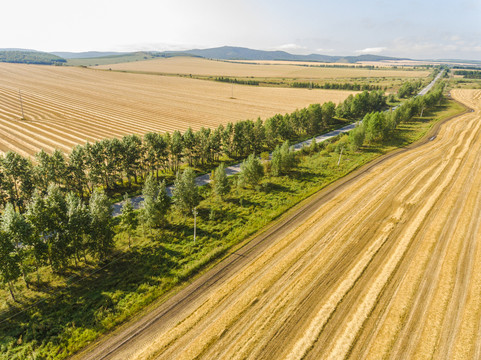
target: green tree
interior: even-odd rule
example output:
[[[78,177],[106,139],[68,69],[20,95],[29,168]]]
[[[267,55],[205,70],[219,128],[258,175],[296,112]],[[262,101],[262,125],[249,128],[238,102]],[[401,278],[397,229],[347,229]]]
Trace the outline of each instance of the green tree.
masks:
[[[244,152],[246,151],[246,145],[244,132],[245,126],[245,122],[243,121],[239,121],[234,124],[233,144],[233,148],[236,155],[238,157],[244,156]]]
[[[29,160],[14,152],[8,151],[1,160],[4,177],[4,184],[9,201],[17,209],[23,211],[34,190],[33,173],[33,168],[32,164]]]
[[[55,149],[51,156],[51,170],[50,177],[52,182],[58,185],[65,184],[67,175],[67,167],[68,165],[66,159],[61,151]]]
[[[42,191],[46,191],[50,178],[49,179],[50,158],[49,154],[42,149],[37,153],[35,154],[35,158],[37,163],[33,170],[35,175],[36,181],[35,181],[37,189],[41,189]]]
[[[103,181],[103,176],[104,156],[102,147],[99,142],[91,143],[87,142],[84,147],[85,151],[85,162],[87,166],[88,182],[92,193],[95,187],[101,185]]]
[[[170,149],[171,161],[171,170],[175,172],[178,171],[184,148],[182,135],[178,130],[174,131],[170,140],[169,149]]]
[[[344,101],[337,106],[336,111],[336,116],[342,118],[352,118],[351,108],[351,104],[353,101],[354,97],[351,93]]]
[[[15,255],[12,256],[19,260],[19,265],[27,288],[29,288],[29,281],[27,276],[28,272],[28,261],[29,253],[32,237],[32,228],[23,215],[15,211],[15,210],[12,204],[7,204],[4,212],[2,218],[1,228],[0,229],[13,245]],[[6,244],[9,250],[8,251],[11,255],[11,245]]]
[[[87,248],[87,237],[90,232],[90,228],[91,220],[89,210],[82,200],[73,193],[69,193],[66,198],[67,212],[66,236],[69,240],[76,264],[80,259],[80,255],[83,254],[85,259],[85,252]]]
[[[194,149],[196,144],[196,138],[193,131],[192,130],[190,126],[185,132],[183,135],[183,141],[185,148],[184,154],[187,158],[189,166],[193,166]]]
[[[203,164],[207,163],[212,160],[211,156],[212,152],[210,146],[211,145],[210,138],[211,130],[208,128],[201,127],[201,128],[196,134],[196,139],[197,145],[199,149],[199,153],[202,165]]]
[[[288,173],[296,164],[296,160],[294,151],[290,148],[288,140],[281,146],[277,146],[272,154],[271,167],[271,171],[274,176],[282,175]]]
[[[212,161],[219,161],[222,149],[222,131],[220,127],[218,127],[212,132],[210,137],[209,138],[210,148],[212,152]]]
[[[278,131],[279,124],[278,123],[278,118],[274,116],[274,117],[269,118],[265,121],[264,125],[265,129],[265,134],[266,142],[268,147],[271,148],[277,144],[278,136],[279,136]]]
[[[195,180],[196,176],[194,170],[188,166],[182,173],[177,172],[176,178],[174,182],[173,195],[173,201],[175,208],[181,212],[185,215],[191,213],[194,208],[198,205],[200,201],[200,197],[197,185],[196,186]]]
[[[318,104],[311,104],[308,108],[309,117],[308,118],[308,134],[311,135],[316,135],[320,132],[322,121],[322,109],[320,105]]]
[[[126,192],[124,195],[124,199],[122,204],[122,208],[120,216],[120,225],[123,232],[127,233],[128,237],[129,245],[129,249],[131,245],[131,239],[132,233],[136,228],[138,224],[138,220],[133,207],[131,200]]]
[[[388,127],[385,113],[379,112],[374,112],[366,115],[363,120],[363,125],[365,129],[365,134],[367,141],[371,142],[376,141],[380,141],[384,140],[388,131]]]
[[[262,152],[265,142],[266,137],[266,133],[265,128],[263,122],[259,117],[255,123],[253,131],[253,151],[255,154],[259,154]]]
[[[226,156],[230,157],[232,156],[234,151],[233,146],[233,138],[234,128],[233,124],[229,122],[222,130],[222,151]]]
[[[398,97],[401,98],[405,98],[409,97],[414,93],[416,89],[413,84],[413,83],[410,82],[408,81],[402,84],[398,91]]]
[[[35,155],[37,165],[33,169],[35,176],[35,181],[36,187],[41,189],[42,191],[46,191],[50,182],[59,185],[66,183],[68,171],[67,163],[63,155],[59,150],[55,150],[51,155],[47,154],[43,149]]]
[[[309,146],[309,150],[308,150],[310,154],[314,154],[315,153],[319,150],[319,146],[320,146],[317,142],[316,138],[312,138],[311,142]]]
[[[47,240],[48,252],[48,257],[51,265],[54,270],[57,271],[65,267],[69,259],[72,250],[69,237],[67,236],[66,229],[68,221],[67,212],[67,204],[65,198],[60,189],[57,185],[51,183],[48,188],[48,192],[45,198],[45,210],[47,215],[46,220],[46,225],[44,229],[44,235]]]
[[[247,159],[243,161],[241,165],[240,180],[240,184],[254,186],[258,185],[264,175],[264,169],[260,160],[252,153]]]
[[[327,102],[325,102],[322,106],[322,122],[324,127],[327,128],[328,126],[332,124],[335,115],[336,105],[331,101]]]
[[[363,145],[365,138],[365,130],[363,125],[355,127],[353,130],[352,129],[349,133],[349,138],[350,146],[353,151],[357,151]]]
[[[105,187],[108,189],[115,188],[117,183],[122,179],[122,171],[123,157],[125,156],[126,152],[122,142],[117,138],[110,139],[104,139],[100,141],[102,147],[103,153],[104,164],[103,169],[103,173],[105,181]]]
[[[277,119],[278,127],[278,133],[281,140],[287,140],[293,137],[295,132],[294,131],[292,127],[291,129],[291,124],[289,118],[290,118],[289,114],[285,114],[284,116],[280,115],[276,115]]]
[[[111,219],[111,214],[112,210],[110,201],[103,191],[95,189],[92,194],[89,205],[89,210],[91,221],[90,225],[89,250],[100,259],[105,260],[106,258],[113,248],[113,234]]]
[[[165,216],[171,204],[171,200],[167,193],[165,182],[156,180],[150,174],[147,178],[143,188],[143,193],[144,199],[141,214],[143,225],[151,228],[160,227],[165,220]]]
[[[132,177],[136,183],[138,183],[138,177],[139,173],[142,169],[142,165],[141,161],[143,154],[143,150],[142,141],[140,137],[136,135],[126,135],[121,140],[122,144],[123,152],[121,160],[121,164],[124,173],[127,178],[130,188],[132,185]],[[152,158],[156,155],[151,154],[147,156],[149,160],[155,163],[155,158]],[[147,143],[150,144],[149,140],[151,139],[151,136],[146,134]]]
[[[86,171],[87,170],[85,148],[77,144],[72,150],[68,158],[67,173],[66,185],[68,190],[79,194],[83,200],[85,195],[86,190],[91,192],[93,190],[89,188],[88,183],[88,177]]]
[[[9,290],[13,300],[16,302],[17,301],[14,294],[13,287],[13,283],[19,278],[21,273],[20,266],[20,258],[18,253],[12,240],[4,231],[0,230],[0,282],[3,284],[8,285]]]
[[[49,256],[47,241],[48,222],[49,216],[44,198],[39,191],[35,191],[30,202],[29,201],[25,215],[26,220],[30,223],[33,229],[32,240],[34,260],[35,260],[35,266],[37,274],[37,282],[40,282],[39,267],[47,263]]]
[[[226,172],[226,167],[224,163],[221,163],[213,172],[212,181],[213,179],[213,185],[212,187],[215,194],[217,196],[222,200],[223,200],[225,196],[229,193],[230,187]]]

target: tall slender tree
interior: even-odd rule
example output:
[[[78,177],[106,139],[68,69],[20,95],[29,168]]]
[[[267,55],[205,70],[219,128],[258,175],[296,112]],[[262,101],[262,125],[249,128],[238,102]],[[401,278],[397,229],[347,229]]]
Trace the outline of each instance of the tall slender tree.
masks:
[[[7,204],[2,217],[2,221],[0,229],[9,239],[9,241],[13,244],[15,257],[19,259],[19,265],[27,288],[29,288],[29,281],[28,276],[29,268],[28,264],[29,256],[29,252],[31,248],[32,232],[32,228],[23,215],[18,212],[16,212],[12,204]],[[10,245],[7,245],[10,250]]]
[[[120,218],[120,225],[123,232],[127,233],[128,239],[129,249],[131,245],[131,237],[133,232],[137,226],[138,222],[136,214],[133,207],[132,202],[127,193],[125,193],[123,199],[122,208]]]
[[[13,300],[16,302],[17,300],[14,293],[13,288],[13,283],[19,278],[21,273],[20,269],[20,265],[21,260],[19,255],[12,240],[4,231],[0,230],[0,282],[7,285]]]
[[[260,159],[253,154],[251,154],[247,159],[242,162],[241,167],[240,180],[241,184],[246,185],[254,186],[258,185],[264,175],[264,169],[260,160]]]
[[[182,173],[178,172],[176,178],[174,182],[173,195],[173,201],[175,208],[184,214],[189,214],[198,205],[200,201],[200,197],[197,186],[195,182],[196,175],[192,168],[188,167]]]
[[[90,228],[91,220],[89,210],[82,200],[73,193],[69,193],[66,198],[67,214],[66,235],[72,250],[71,252],[74,258],[76,264],[80,259],[80,255],[83,254],[85,259],[85,252],[87,248],[87,237],[90,232]]]
[[[224,163],[221,163],[213,172],[213,185],[212,187],[215,194],[222,200],[223,200],[225,196],[229,193],[230,189],[230,187],[226,173],[226,167]]]
[[[95,256],[102,260],[105,260],[113,248],[113,232],[111,218],[112,209],[111,206],[110,201],[103,191],[95,189],[90,199],[89,208],[91,221],[90,225],[89,248]]]

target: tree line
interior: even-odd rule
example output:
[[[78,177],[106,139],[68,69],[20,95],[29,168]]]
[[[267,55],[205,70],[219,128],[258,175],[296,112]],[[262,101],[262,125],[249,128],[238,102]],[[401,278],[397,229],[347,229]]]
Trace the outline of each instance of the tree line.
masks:
[[[48,53],[34,51],[20,50],[0,50],[0,62],[17,63],[33,64],[50,65],[61,65],[66,62],[66,60],[58,56]]]
[[[381,110],[386,104],[386,98],[381,91],[365,92],[355,95],[351,95],[342,103],[337,106],[331,102],[317,104],[283,115],[278,114],[263,121],[259,118],[255,121],[247,120],[220,125],[216,129],[204,128],[194,132],[190,127],[183,134],[179,131],[164,134],[149,132],[142,137],[138,135],[127,135],[121,138],[112,138],[75,146],[68,156],[57,150],[50,154],[42,150],[32,160],[10,151],[0,158],[0,205],[4,207],[9,202],[16,211],[24,212],[36,189],[42,193],[46,193],[49,184],[53,183],[66,192],[73,192],[85,201],[96,188],[101,187],[107,190],[129,188],[144,181],[148,174],[152,173],[158,178],[164,173],[175,174],[183,163],[191,167],[203,166],[209,168],[223,157],[234,159],[244,158],[252,153],[258,154],[273,149],[287,140],[293,141],[314,136],[327,130],[334,120],[335,116],[351,119],[359,118],[370,112]]]
[[[481,79],[481,71],[474,71],[460,70],[456,70],[455,72],[454,70],[454,75],[459,75],[465,77],[463,78],[472,79]]]
[[[242,164],[238,185],[243,186],[256,186],[265,174],[265,160],[263,165],[258,155],[270,149],[274,150],[268,169],[274,177],[286,173],[297,163],[288,141],[314,136],[326,131],[337,116],[353,119],[357,116],[361,117],[369,112],[382,110],[387,100],[381,91],[367,92],[351,95],[337,107],[334,103],[315,104],[286,115],[276,115],[263,121],[246,120],[219,126],[215,129],[203,128],[195,132],[190,128],[182,134],[178,130],[170,134],[148,133],[143,136],[127,135],[121,138],[106,139],[74,147],[68,157],[56,149],[50,154],[42,150],[34,156],[34,161],[10,151],[0,158],[0,203],[4,209],[0,222],[0,282],[6,285],[13,294],[13,283],[21,276],[29,286],[29,274],[43,266],[49,266],[57,273],[70,264],[88,258],[104,261],[114,248],[114,233],[111,215],[111,203],[104,190],[128,187],[143,182],[144,205],[140,215],[135,217],[129,199],[125,199],[120,220],[121,228],[128,233],[140,220],[145,229],[162,226],[166,215],[171,206],[184,215],[190,214],[200,200],[193,167],[201,165],[212,169],[222,158],[246,158]],[[222,198],[229,190],[224,164],[220,164],[212,173],[212,187],[215,194]],[[161,175],[166,173],[176,174],[172,199],[167,195],[166,184]],[[188,166],[183,172],[181,166]]]
[[[8,152],[2,160],[2,184],[9,183],[5,168],[16,168],[23,177],[18,179],[10,179],[9,193],[14,197],[32,188],[31,197],[13,202],[5,192],[5,208],[0,220],[0,280],[9,290],[14,300],[13,283],[22,276],[28,288],[32,281],[31,277],[36,271],[39,282],[39,267],[48,266],[55,272],[60,272],[72,262],[76,264],[89,258],[101,262],[106,260],[114,248],[114,238],[115,232],[111,215],[112,210],[109,198],[98,186],[108,184],[101,181],[86,192],[78,192],[79,188],[66,185],[73,176],[71,160],[63,158],[61,153],[55,151],[51,156],[42,151],[36,155],[37,164],[33,165],[24,158]],[[314,105],[285,116],[277,115],[262,122],[241,121],[232,126],[231,131],[221,127],[215,130],[219,132],[220,149],[231,155],[236,151],[243,156],[250,153],[241,164],[241,171],[234,184],[244,187],[257,187],[265,175],[280,176],[287,174],[296,166],[298,160],[286,137],[282,137],[279,125],[294,126],[287,120],[311,116],[317,118],[321,125],[323,117],[339,114],[351,116],[360,115],[362,122],[339,142],[337,149],[348,145],[352,151],[359,151],[363,144],[390,140],[398,124],[415,116],[422,116],[425,110],[439,104],[442,98],[443,86],[438,86],[427,95],[416,97],[405,102],[394,111],[381,111],[375,108],[383,103],[383,94],[378,92],[358,94],[349,98],[336,108],[332,103]],[[125,232],[129,237],[140,224],[145,231],[167,225],[166,216],[173,206],[176,212],[185,216],[192,213],[201,200],[199,189],[195,184],[196,172],[189,166],[179,172],[180,161],[187,165],[202,161],[202,156],[188,156],[195,147],[187,148],[184,140],[206,132],[205,128],[195,133],[190,130],[176,136],[181,144],[181,156],[174,156],[168,151],[177,142],[166,141],[167,155],[162,163],[171,171],[176,170],[172,198],[168,196],[166,183],[153,168],[135,168],[141,173],[134,176],[144,177],[143,190],[144,200],[140,211],[135,213],[130,198],[125,195],[122,210],[119,219],[119,231]],[[230,192],[231,184],[227,179],[225,164],[221,163],[211,174],[212,194],[222,200]],[[257,149],[247,144],[240,150],[233,139],[241,134],[256,134],[245,130],[248,126],[257,127],[262,135],[262,146]],[[274,150],[270,161],[266,152],[259,157],[260,152],[271,145]],[[301,133],[309,135],[312,130],[312,118],[303,129]],[[145,149],[139,164],[151,164],[147,159],[149,150]],[[314,140],[305,152],[316,152],[319,146]],[[139,144],[155,144],[150,135]],[[269,144],[267,134],[277,129]],[[175,135],[165,134],[159,138],[172,139]],[[238,140],[238,144],[247,141],[244,137]],[[86,182],[90,181],[90,174],[86,173]],[[107,175],[95,175],[102,180]],[[12,166],[14,157],[18,166]],[[30,171],[31,177],[25,176]]]
[[[112,227],[111,206],[110,200],[103,191],[96,190],[92,193],[88,205],[72,192],[65,194],[56,184],[50,184],[45,195],[36,190],[23,213],[16,211],[11,203],[7,204],[1,217],[0,230],[0,279],[9,289],[14,300],[13,283],[22,275],[28,289],[30,282],[29,275],[34,268],[37,272],[37,282],[40,276],[38,271],[40,267],[48,265],[55,271],[59,271],[67,266],[72,259],[77,263],[82,258],[86,259],[87,254],[99,259],[105,259],[112,249],[114,244],[113,240],[114,234]]]
[[[428,109],[432,108],[440,103],[443,98],[444,84],[439,84],[430,92],[423,96],[417,96],[404,102],[394,110],[387,112],[372,112],[365,115],[361,123],[349,133],[348,140],[350,148],[356,151],[361,148],[365,141],[369,143],[387,141],[394,135],[394,131],[401,122],[405,122],[410,120],[416,116],[422,117],[424,112]]]
[[[421,80],[417,80],[419,81],[410,81],[404,82],[401,86],[398,91],[398,94],[399,98],[408,98],[414,95],[422,88],[422,84]]]
[[[217,77],[214,79],[215,81],[231,83],[237,84],[248,85],[257,86],[261,83],[259,81],[255,80],[245,80],[234,78],[224,77],[220,76],[222,77]]]
[[[321,84],[306,82],[294,82],[289,85],[295,88],[304,88],[327,89],[347,90],[358,91],[368,91],[381,90],[384,88],[379,85],[364,84],[350,83],[328,83]]]
[[[479,66],[466,66],[456,65],[451,68],[456,69],[474,70],[481,70],[481,66],[477,65]]]

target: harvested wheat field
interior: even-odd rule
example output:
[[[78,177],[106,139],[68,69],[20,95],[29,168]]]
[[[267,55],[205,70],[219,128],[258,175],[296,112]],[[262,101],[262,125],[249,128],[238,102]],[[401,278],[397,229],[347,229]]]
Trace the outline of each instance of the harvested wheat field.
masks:
[[[12,150],[28,157],[43,149],[49,152],[56,148],[68,152],[74,145],[109,137],[119,137],[130,133],[143,134],[150,131],[163,132],[177,130],[185,131],[189,126],[195,130],[201,127],[216,127],[220,124],[248,119],[264,118],[280,113],[287,113],[314,103],[323,103],[327,101],[342,102],[352,91],[340,91],[273,88],[263,88],[248,86],[234,86],[232,99],[232,88],[230,84],[174,77],[117,73],[78,68],[28,65],[1,63],[0,68],[0,152]],[[19,90],[21,90],[25,120],[21,120]]]
[[[381,69],[371,70],[364,68],[345,67],[341,68],[330,68],[315,66],[303,66],[295,65],[290,62],[286,64],[251,64],[212,60],[190,57],[175,57],[169,58],[97,66],[98,68],[105,69],[133,71],[155,72],[160,73],[212,76],[236,76],[240,77],[273,78],[316,79],[340,79],[377,77],[398,78],[424,78],[430,75],[430,71],[418,70],[411,70]]]
[[[442,124],[435,138],[383,158],[317,195],[308,203],[225,260],[147,316],[108,339],[84,358],[147,359],[337,359],[481,359],[481,353],[481,162],[481,90],[455,90],[452,96],[476,110]]]

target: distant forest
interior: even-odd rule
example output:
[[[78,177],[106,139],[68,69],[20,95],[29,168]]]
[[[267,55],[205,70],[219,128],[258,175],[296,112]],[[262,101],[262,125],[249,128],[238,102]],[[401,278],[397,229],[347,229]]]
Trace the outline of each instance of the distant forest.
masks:
[[[481,79],[481,71],[472,71],[460,70],[456,70],[458,71],[454,71],[454,75],[460,75],[468,79]]]
[[[48,65],[61,65],[66,62],[66,60],[58,56],[51,54],[42,52],[17,50],[13,51],[9,50],[0,50],[0,62],[17,63],[35,64]]]

